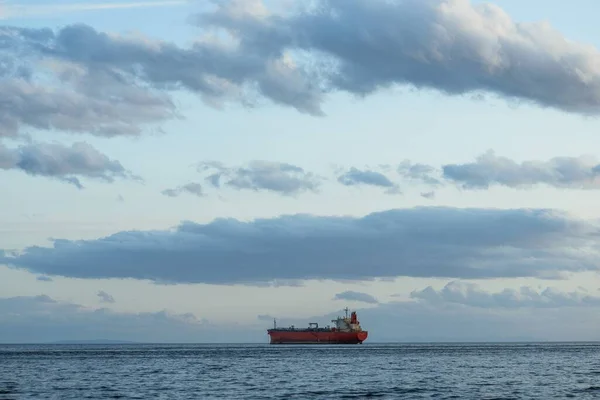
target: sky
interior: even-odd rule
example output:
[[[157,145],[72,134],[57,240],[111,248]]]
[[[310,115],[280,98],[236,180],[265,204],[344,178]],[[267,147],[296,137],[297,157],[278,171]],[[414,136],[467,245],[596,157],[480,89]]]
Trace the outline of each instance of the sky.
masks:
[[[600,155],[598,151],[600,121],[600,29],[594,21],[600,6],[591,0],[479,1],[457,0],[339,0],[89,1],[14,1],[0,2],[0,210],[0,343],[104,339],[149,342],[268,342],[266,331],[276,318],[279,325],[327,324],[347,307],[356,311],[370,341],[433,341],[600,340],[600,208]]]

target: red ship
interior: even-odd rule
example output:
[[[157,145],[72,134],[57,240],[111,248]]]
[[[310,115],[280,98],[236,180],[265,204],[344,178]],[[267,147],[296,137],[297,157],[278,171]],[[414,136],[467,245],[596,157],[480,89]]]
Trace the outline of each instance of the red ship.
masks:
[[[270,337],[270,344],[360,344],[367,339],[368,332],[362,330],[355,311],[354,310],[348,318],[348,308],[345,308],[346,314],[344,318],[340,317],[332,321],[335,325],[335,327],[328,326],[320,328],[317,323],[309,323],[309,328],[295,328],[293,325],[288,328],[277,328],[275,320],[274,323],[274,328],[266,330]]]

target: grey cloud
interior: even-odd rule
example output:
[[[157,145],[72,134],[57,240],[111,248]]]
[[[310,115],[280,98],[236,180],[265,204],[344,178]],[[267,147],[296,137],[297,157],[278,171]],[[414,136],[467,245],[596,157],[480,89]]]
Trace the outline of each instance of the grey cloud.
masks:
[[[235,101],[248,106],[255,105],[254,92],[278,103],[291,106],[302,112],[318,115],[323,114],[318,105],[322,95],[317,83],[313,83],[310,74],[295,66],[290,58],[280,56],[272,58],[266,56],[264,51],[254,52],[247,48],[234,48],[230,44],[213,41],[196,41],[190,48],[181,48],[173,44],[142,37],[120,36],[98,32],[88,25],[78,24],[65,27],[55,32],[46,29],[37,31],[17,28],[6,28],[7,36],[13,42],[45,57],[66,61],[80,66],[86,70],[103,73],[118,72],[125,79],[140,80],[155,89],[167,90],[184,89],[197,93],[210,105],[221,108],[226,101]]]
[[[397,168],[397,171],[399,175],[408,180],[411,180],[434,186],[442,184],[438,179],[433,176],[437,170],[433,167],[425,164],[415,163],[410,162],[410,160],[406,160],[401,162]]]
[[[495,184],[515,188],[529,187],[539,184],[543,184],[559,188],[588,189],[600,189],[600,163],[592,157],[555,157],[547,161],[526,161],[519,163],[505,157],[499,157],[491,150],[476,158],[476,162],[463,164],[448,164],[443,166],[443,173],[445,178],[458,184],[467,189],[486,189]]]
[[[421,195],[421,197],[428,199],[434,199],[435,197],[435,193],[434,191],[431,191],[427,192],[423,192],[419,195]]]
[[[598,270],[598,227],[595,221],[577,220],[557,211],[541,209],[460,209],[440,207],[419,207],[378,212],[361,217],[333,217],[306,215],[291,215],[245,222],[232,219],[218,219],[205,225],[186,221],[173,230],[140,232],[122,232],[95,240],[54,240],[52,247],[31,246],[14,255],[0,253],[0,263],[42,274],[82,278],[126,278],[145,279],[158,282],[185,282],[221,284],[263,284],[275,280],[283,283],[309,279],[357,280],[403,276],[467,278],[521,277],[561,278],[565,271]]]
[[[112,182],[117,178],[136,178],[122,166],[120,162],[111,159],[87,143],[83,142],[78,142],[68,146],[56,143],[31,143],[14,148],[8,148],[0,144],[0,169],[9,170],[19,170],[33,176],[42,176],[55,178],[74,185],[79,188],[84,188],[77,177],[83,177],[102,180],[108,182]]]
[[[268,191],[275,192],[284,195],[295,195],[305,191],[316,192],[320,185],[320,178],[313,174],[305,171],[300,167],[286,163],[263,161],[251,161],[247,165],[234,167],[229,167],[217,162],[205,162],[200,164],[198,170],[204,173],[209,172],[209,175],[205,179],[214,187],[219,188],[223,185],[237,190]]]
[[[42,113],[32,114],[21,112],[11,118],[12,113],[19,110],[16,94],[26,93],[22,88],[11,88],[5,96],[10,111],[2,117],[6,130],[22,123],[45,127],[52,124],[61,129],[86,130],[100,134],[127,134],[140,132],[139,124],[158,121],[173,117],[173,104],[155,91],[185,89],[198,94],[209,104],[220,108],[229,101],[256,107],[264,98],[312,115],[323,115],[322,106],[327,93],[341,91],[363,96],[394,85],[436,90],[449,95],[490,93],[503,97],[586,115],[598,115],[600,100],[600,76],[593,66],[600,53],[593,47],[568,40],[546,24],[516,23],[497,6],[445,0],[409,0],[394,2],[379,0],[320,0],[313,8],[299,1],[295,10],[281,15],[272,14],[257,2],[241,7],[239,2],[222,1],[215,11],[197,15],[194,20],[204,33],[223,28],[232,36],[232,40],[204,39],[184,48],[168,43],[143,37],[110,35],[81,24],[68,26],[58,30],[5,27],[0,33],[0,48],[16,56],[26,55],[73,64],[83,72],[59,75],[77,88],[79,97],[72,98],[65,92],[55,99],[46,91],[38,102],[33,95],[26,100]],[[96,85],[93,78],[82,81],[78,76],[102,76],[111,81],[111,85]],[[97,90],[101,96],[88,96],[89,90]],[[119,101],[111,101],[115,92]],[[153,107],[140,106],[149,102]]]
[[[59,130],[67,132],[92,134],[102,136],[129,135],[139,135],[147,125],[176,117],[174,105],[169,98],[162,94],[135,84],[135,79],[116,72],[87,70],[68,63],[56,62],[47,62],[41,72],[34,71],[31,78],[25,79],[14,72],[0,76],[0,137],[13,137],[23,133],[23,129],[30,128],[45,130]],[[2,42],[8,34],[0,28],[0,54],[14,49],[2,50]],[[14,57],[27,57],[27,55],[15,54]]]
[[[273,15],[253,13],[229,6],[238,2],[228,2],[214,14],[198,16],[198,25],[209,24],[225,28],[241,40],[241,47],[261,59],[262,69],[267,61],[279,60],[284,51],[308,51],[312,57],[310,67],[304,66],[308,74],[320,79],[324,91],[341,90],[360,95],[365,95],[393,85],[408,85],[421,89],[434,89],[450,95],[476,94],[484,92],[571,112],[586,114],[598,114],[600,101],[600,76],[594,67],[600,52],[592,46],[567,40],[560,33],[544,23],[515,23],[499,6],[488,4],[471,4],[466,1],[428,0],[383,1],[367,0],[350,0],[344,1],[322,0],[309,7],[284,15]],[[298,84],[294,91],[304,99],[310,91]],[[319,97],[313,97],[313,109],[317,109]]]
[[[221,177],[221,174],[219,173],[214,173],[205,178],[206,181],[210,183],[213,187],[217,187],[217,188],[221,187],[220,181]]]
[[[103,308],[97,309],[87,308],[77,304],[57,301],[45,295],[25,297],[0,298],[0,343],[35,343],[68,340],[93,340],[97,339],[118,340],[158,343],[173,342],[183,343],[202,342],[206,343],[223,341],[228,342],[241,341],[264,342],[265,329],[250,326],[241,331],[225,324],[217,325],[189,313],[180,314],[167,311],[132,313],[120,313]]]
[[[437,304],[442,303],[452,303],[485,308],[522,308],[529,307],[540,308],[577,307],[592,306],[596,307],[600,306],[600,297],[591,296],[583,292],[565,292],[549,287],[540,292],[530,287],[522,287],[518,289],[508,288],[496,293],[491,293],[483,290],[475,284],[454,281],[447,284],[440,290],[435,290],[430,286],[422,290],[411,292],[411,298]]]
[[[346,186],[364,185],[368,185],[386,188],[388,193],[398,193],[399,189],[397,185],[390,180],[387,176],[379,172],[370,170],[360,170],[354,167],[352,167],[338,177],[337,181]]]
[[[176,197],[184,193],[188,193],[198,197],[203,197],[204,195],[203,189],[201,184],[192,182],[187,184],[186,184],[173,189],[166,189],[161,192],[164,195],[171,197]]]
[[[98,292],[97,295],[100,299],[101,302],[106,303],[115,303],[115,300],[113,296],[102,290]]]
[[[35,279],[38,281],[48,282],[52,282],[53,281],[52,278],[45,276],[39,276]]]
[[[374,297],[366,293],[359,292],[353,291],[344,291],[346,292],[338,293],[334,296],[334,300],[345,300],[349,301],[362,302],[372,304],[379,304],[378,300]]]

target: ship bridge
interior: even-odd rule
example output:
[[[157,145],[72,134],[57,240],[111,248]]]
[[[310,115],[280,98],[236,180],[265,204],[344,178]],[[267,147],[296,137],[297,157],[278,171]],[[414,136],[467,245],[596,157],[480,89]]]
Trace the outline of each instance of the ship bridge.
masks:
[[[331,322],[335,323],[336,330],[343,332],[357,332],[362,331],[362,329],[359,322],[355,311],[354,310],[348,318],[348,312],[349,310],[346,306],[345,311],[345,317],[339,317]]]

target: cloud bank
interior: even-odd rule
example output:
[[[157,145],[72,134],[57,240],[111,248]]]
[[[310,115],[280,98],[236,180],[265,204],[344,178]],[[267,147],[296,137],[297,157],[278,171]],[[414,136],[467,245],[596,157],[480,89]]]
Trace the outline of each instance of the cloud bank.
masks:
[[[323,105],[329,93],[340,91],[365,96],[393,86],[435,90],[454,97],[474,93],[490,93],[505,98],[584,115],[597,115],[600,110],[600,73],[595,66],[600,58],[600,51],[594,47],[568,40],[546,23],[516,23],[498,6],[459,0],[351,0],[343,1],[321,0],[308,5],[300,1],[283,14],[274,14],[259,2],[222,1],[213,10],[193,17],[200,34],[224,30],[226,34],[196,41],[188,48],[148,37],[105,33],[83,24],[69,25],[57,30],[5,26],[0,29],[0,57],[4,61],[0,70],[0,98],[4,112],[0,112],[0,136],[15,136],[24,128],[51,129],[107,136],[140,134],[148,127],[178,116],[168,93],[174,90],[185,90],[197,94],[209,105],[219,108],[230,102],[247,106],[259,106],[264,99],[312,115],[324,115]]]
[[[402,182],[408,184],[414,183],[435,189],[451,185],[467,190],[479,190],[488,189],[495,185],[518,189],[526,189],[541,185],[545,185],[560,189],[582,189],[595,190],[600,189],[600,162],[594,157],[585,155],[577,157],[555,157],[548,160],[527,160],[519,163],[506,157],[499,156],[491,149],[476,158],[475,162],[456,164],[443,164],[438,167],[404,160],[394,167]],[[217,161],[201,162],[198,167],[208,185],[213,188],[227,188],[239,190],[265,191],[286,195],[296,195],[302,192],[319,192],[322,183],[328,179],[306,171],[301,167],[287,163],[264,161],[251,161],[245,165],[228,167]],[[366,186],[381,188],[388,194],[401,194],[399,186],[383,173],[375,170],[350,167],[334,169],[335,182],[347,187]],[[162,194],[174,197],[186,192],[201,196],[205,194],[200,184],[192,182],[176,188],[164,190]],[[434,190],[427,190],[419,193],[424,199],[434,199],[436,194]]]
[[[196,22],[200,27],[209,24],[228,30],[240,43],[239,48],[258,55],[260,62],[253,59],[253,64],[265,70],[267,65],[284,60],[286,54],[303,51],[311,55],[310,61],[296,69],[293,90],[279,93],[285,95],[273,100],[296,107],[302,111],[318,114],[322,97],[315,95],[315,87],[306,85],[309,78],[319,78],[323,91],[344,91],[363,96],[394,85],[433,89],[451,95],[485,92],[566,111],[589,115],[600,112],[600,72],[594,67],[600,58],[600,52],[593,46],[570,41],[546,23],[517,23],[498,6],[490,4],[472,4],[467,0],[407,0],[397,1],[351,0],[345,1],[323,0],[303,5],[285,15],[271,15],[255,1],[245,8],[237,2],[226,2],[216,13],[199,15]]]
[[[600,325],[594,316],[598,311],[598,306],[507,308],[483,308],[454,303],[433,304],[420,301],[386,303],[357,311],[362,327],[369,330],[369,340],[385,342],[405,341],[410,342],[456,342],[531,341],[595,341],[600,339],[599,331]]]
[[[459,282],[450,282],[446,288],[435,293],[449,293],[441,300],[428,294],[429,290],[416,291],[412,300],[388,302],[357,309],[359,319],[363,328],[369,331],[369,342],[441,342],[540,341],[568,341],[572,340],[593,341],[600,339],[600,323],[595,317],[600,307],[596,298],[584,292],[564,292],[551,287],[540,291],[530,288],[523,288],[519,290],[506,289],[496,293],[487,291],[477,287]],[[343,309],[323,315],[317,315],[303,319],[280,315],[276,315],[278,326],[308,326],[308,322],[326,323],[344,313]],[[272,324],[273,316],[264,316],[264,324]],[[467,286],[472,287],[470,292],[466,291]],[[494,298],[502,298],[498,302]]]
[[[97,339],[120,340],[159,343],[179,342],[188,343],[208,343],[221,341],[260,342],[265,330],[250,326],[243,331],[233,329],[228,325],[218,326],[189,313],[179,314],[165,310],[154,312],[130,313],[122,313],[103,308],[89,308],[76,304],[58,301],[45,295],[4,298],[0,298],[0,325],[4,328],[0,329],[0,343],[40,343],[67,340],[93,340]]]
[[[421,207],[372,213],[363,217],[336,217],[293,215],[243,222],[233,219],[219,219],[207,224],[185,222],[169,231],[123,232],[95,240],[55,240],[52,247],[31,246],[16,254],[0,254],[0,263],[50,276],[54,275],[81,278],[127,278],[144,279],[160,282],[181,282],[223,284],[264,284],[275,280],[283,282],[312,279],[355,280],[402,276],[423,277],[471,278],[519,277],[558,278],[568,271],[599,270],[598,227],[595,222],[576,220],[556,211],[540,209],[517,209],[513,210],[434,208]]]
[[[83,186],[77,177],[82,177],[100,180],[107,182],[112,182],[117,178],[130,178],[134,176],[122,166],[120,162],[113,160],[85,142],[78,142],[68,146],[56,143],[32,143],[13,148],[8,148],[0,144],[0,170],[19,170],[33,176],[41,176],[54,178],[71,184],[81,189]]]
[[[550,307],[534,304],[525,308],[503,307],[483,308],[476,304],[472,306],[453,302],[432,302],[416,301],[384,303],[357,310],[362,327],[369,330],[369,343],[388,342],[474,341],[549,340],[568,341],[577,340],[590,341],[599,339],[600,325],[597,318],[598,306],[590,304]],[[0,343],[35,343],[68,340],[93,340],[97,339],[122,340],[156,343],[212,343],[216,342],[243,343],[266,343],[266,329],[272,326],[274,316],[260,315],[257,322],[244,325],[215,324],[189,313],[179,314],[166,311],[135,313],[122,313],[103,308],[89,308],[76,304],[58,301],[45,295],[0,298]],[[340,310],[324,315],[318,315],[303,319],[290,318],[284,315],[276,316],[278,326],[308,326],[309,321],[325,325],[344,311]],[[569,295],[553,289],[548,291],[564,297]]]

